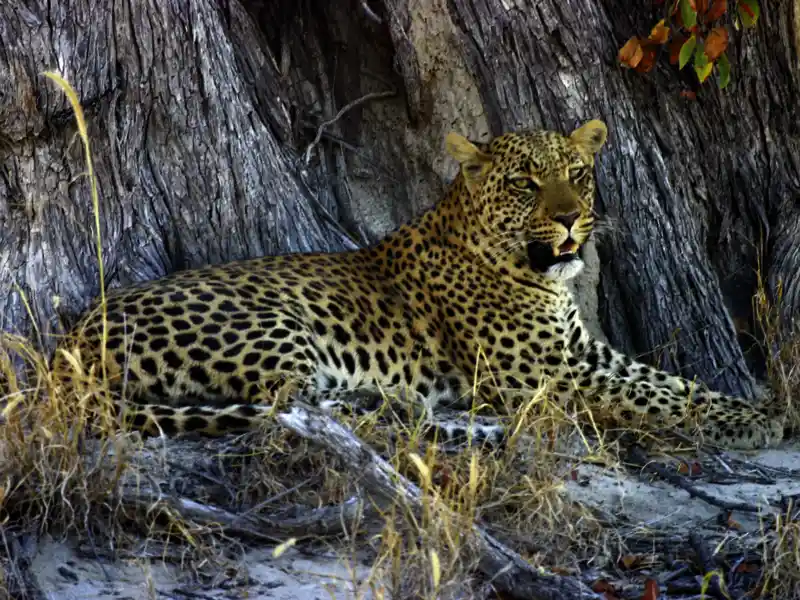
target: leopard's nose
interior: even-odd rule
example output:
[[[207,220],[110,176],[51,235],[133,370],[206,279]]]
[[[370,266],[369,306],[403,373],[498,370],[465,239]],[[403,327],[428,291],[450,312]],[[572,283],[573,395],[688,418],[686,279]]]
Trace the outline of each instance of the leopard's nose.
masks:
[[[579,211],[574,211],[567,214],[561,214],[553,216],[552,219],[556,222],[562,224],[569,232],[579,216]]]

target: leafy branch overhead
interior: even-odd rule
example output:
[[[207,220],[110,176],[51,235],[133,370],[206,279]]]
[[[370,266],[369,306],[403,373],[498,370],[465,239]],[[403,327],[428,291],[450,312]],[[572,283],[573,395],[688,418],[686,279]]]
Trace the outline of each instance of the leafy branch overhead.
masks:
[[[655,25],[646,39],[635,36],[630,38],[618,53],[618,60],[622,66],[633,69],[640,73],[647,73],[653,69],[660,48],[668,45],[670,63],[682,69],[691,62],[701,85],[710,76],[716,64],[719,88],[724,89],[730,81],[730,65],[726,51],[729,42],[728,21],[738,30],[742,25],[747,28],[755,26],[760,14],[759,0],[732,0],[736,5],[736,11],[729,10],[728,0],[668,0],[666,16]]]

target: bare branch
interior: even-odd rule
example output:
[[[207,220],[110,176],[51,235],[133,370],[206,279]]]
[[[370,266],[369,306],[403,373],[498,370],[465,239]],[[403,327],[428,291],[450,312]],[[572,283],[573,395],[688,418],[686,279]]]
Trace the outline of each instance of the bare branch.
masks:
[[[752,504],[741,502],[730,502],[716,497],[693,485],[680,475],[649,459],[641,447],[634,445],[629,448],[627,457],[630,462],[642,469],[658,476],[670,483],[684,490],[691,496],[727,511],[738,511],[750,513],[757,513],[762,512],[763,508]]]
[[[333,118],[325,121],[319,125],[314,139],[305,151],[305,166],[308,167],[311,159],[311,154],[313,150],[319,143],[325,128],[335,123],[346,113],[356,107],[369,101],[374,100],[391,97],[397,94],[396,90],[377,92],[369,93],[354,100],[342,107]]]
[[[152,510],[154,503],[167,506],[182,518],[204,525],[219,527],[227,533],[240,536],[260,539],[272,542],[281,542],[287,534],[298,538],[334,535],[342,533],[345,525],[357,518],[361,510],[360,498],[353,497],[341,504],[312,509],[296,507],[291,509],[292,516],[267,516],[235,513],[218,507],[177,496],[161,494],[156,498],[150,493],[132,490],[123,492],[120,497],[121,502],[132,506]]]

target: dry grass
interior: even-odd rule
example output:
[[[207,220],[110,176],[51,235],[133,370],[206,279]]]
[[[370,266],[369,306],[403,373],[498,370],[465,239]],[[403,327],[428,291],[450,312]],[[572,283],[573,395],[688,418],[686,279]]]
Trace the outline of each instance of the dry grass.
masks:
[[[84,398],[65,398],[58,390],[51,376],[45,357],[35,351],[26,341],[16,337],[5,335],[0,340],[0,368],[4,381],[2,399],[5,404],[0,434],[1,479],[3,483],[2,508],[5,515],[33,523],[57,527],[78,523],[81,527],[92,510],[115,485],[125,464],[120,462],[119,470],[109,472],[104,468],[91,468],[81,457],[82,429],[77,425],[88,421],[91,412],[102,410],[101,406],[91,407]],[[24,382],[17,379],[14,368],[21,364],[25,365],[16,372],[24,374]]]
[[[766,361],[769,385],[772,393],[772,399],[776,409],[786,414],[788,427],[794,431],[800,431],[800,404],[794,399],[795,391],[800,388],[800,330],[788,330],[781,318],[780,310],[783,300],[783,285],[779,282],[773,295],[769,293],[763,277],[759,270],[758,289],[753,301],[755,319],[761,343],[766,350]]]
[[[763,566],[762,579],[759,586],[763,597],[779,599],[790,598],[800,598],[800,523],[797,519],[797,509],[792,502],[786,512],[778,517],[773,526],[762,531],[762,554],[761,558]]]
[[[758,269],[758,289],[753,301],[755,319],[761,342],[766,350],[766,363],[770,389],[766,401],[773,403],[773,410],[785,413],[787,420],[787,429],[796,435],[800,428],[800,404],[795,400],[796,390],[800,389],[800,331],[789,331],[781,319],[780,308],[782,304],[783,287],[779,281],[773,294],[769,293],[762,270]],[[762,552],[763,574],[760,586],[765,598],[800,598],[800,523],[798,510],[794,502],[790,502],[784,514],[780,515],[771,526],[762,532]]]
[[[539,431],[537,438],[518,435],[512,438],[505,449],[494,451],[476,446],[445,452],[439,444],[428,443],[424,423],[413,429],[402,422],[390,423],[397,438],[393,444],[388,443],[387,427],[376,426],[375,416],[362,417],[351,427],[363,440],[389,457],[397,472],[418,483],[424,492],[423,515],[413,515],[401,502],[380,510],[385,524],[379,536],[376,566],[386,581],[391,582],[392,597],[439,598],[463,588],[472,575],[475,558],[466,542],[466,533],[471,524],[478,523],[500,540],[518,551],[535,566],[555,567],[564,571],[573,571],[607,549],[609,535],[587,509],[570,502],[564,490],[564,481],[571,476],[570,461],[556,451],[557,441],[573,428],[546,398],[545,394],[538,393],[514,417],[512,426],[521,431]]]

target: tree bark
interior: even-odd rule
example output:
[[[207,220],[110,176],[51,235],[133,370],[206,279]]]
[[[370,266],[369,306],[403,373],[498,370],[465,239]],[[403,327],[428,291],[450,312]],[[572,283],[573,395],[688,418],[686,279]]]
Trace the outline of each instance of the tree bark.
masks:
[[[46,69],[57,69],[76,89],[87,114],[100,194],[103,248],[108,285],[115,286],[160,276],[175,270],[266,253],[343,247],[342,239],[318,214],[337,210],[327,187],[314,196],[303,184],[282,146],[290,132],[289,108],[275,61],[260,49],[262,35],[238,2],[225,9],[214,2],[123,3],[11,1],[0,6],[3,54],[0,64],[2,87],[11,92],[0,100],[0,127],[4,141],[4,176],[0,181],[0,289],[11,290],[16,282],[24,292],[43,336],[56,330],[54,297],[73,316],[100,292],[91,211],[81,145],[73,143],[74,121],[64,95],[39,74]],[[3,328],[27,332],[30,326],[22,296],[16,290],[3,298]]]
[[[479,140],[512,128],[543,127],[568,131],[589,118],[604,118],[611,134],[596,166],[599,211],[607,223],[597,241],[601,270],[577,283],[589,319],[597,296],[603,331],[615,347],[633,354],[648,354],[666,369],[701,378],[719,390],[752,395],[754,384],[733,322],[751,321],[758,264],[774,297],[782,287],[781,313],[788,333],[800,301],[797,112],[797,8],[792,0],[763,1],[759,27],[731,39],[732,84],[722,93],[711,82],[701,87],[694,102],[680,96],[692,80],[662,59],[654,72],[644,76],[618,67],[615,53],[630,35],[646,33],[660,15],[648,2],[577,0],[167,0],[157,3],[12,0],[0,4],[0,291],[0,329],[37,336],[44,347],[99,293],[91,204],[73,117],[63,94],[39,73],[58,69],[75,86],[87,115],[101,198],[101,231],[108,286],[113,287],[200,265],[280,252],[346,248],[368,243],[437,200],[455,169],[443,152],[443,138],[451,129]]]

